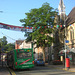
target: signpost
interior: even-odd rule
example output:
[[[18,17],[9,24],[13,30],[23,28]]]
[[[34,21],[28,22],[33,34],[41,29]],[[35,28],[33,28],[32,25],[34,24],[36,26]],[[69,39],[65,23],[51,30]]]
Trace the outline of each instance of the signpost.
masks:
[[[66,65],[67,61],[66,58],[67,60],[66,55],[66,51],[67,53],[66,48],[66,43],[69,43],[69,40],[65,40],[65,69],[67,66],[66,67],[67,63]],[[65,27],[65,31],[66,33],[66,29]]]
[[[69,40],[65,40],[65,43],[69,43]]]

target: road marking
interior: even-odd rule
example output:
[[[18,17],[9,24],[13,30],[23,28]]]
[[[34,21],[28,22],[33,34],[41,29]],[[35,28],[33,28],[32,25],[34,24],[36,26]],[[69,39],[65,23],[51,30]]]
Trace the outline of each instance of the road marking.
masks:
[[[14,71],[8,67],[8,66],[5,62],[7,69],[8,69],[10,74],[7,75],[16,75]]]
[[[14,71],[13,70],[9,68],[9,70],[11,73],[11,75],[16,75]]]

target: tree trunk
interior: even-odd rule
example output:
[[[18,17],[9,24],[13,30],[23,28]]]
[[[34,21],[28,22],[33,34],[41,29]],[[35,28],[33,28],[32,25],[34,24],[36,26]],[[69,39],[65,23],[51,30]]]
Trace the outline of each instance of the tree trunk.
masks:
[[[43,46],[42,50],[43,54],[43,59],[45,62],[45,48]]]

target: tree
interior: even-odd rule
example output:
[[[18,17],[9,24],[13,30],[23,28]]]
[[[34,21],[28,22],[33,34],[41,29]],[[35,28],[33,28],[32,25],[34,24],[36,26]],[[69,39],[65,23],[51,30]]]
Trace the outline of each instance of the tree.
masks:
[[[15,48],[15,44],[10,44],[12,43],[7,44],[7,39],[4,35],[3,38],[0,38],[0,50],[2,51],[3,48],[3,52],[10,51],[14,49]]]
[[[8,43],[10,44],[5,45],[6,51],[10,51],[14,49],[15,49],[15,44],[14,44]]]
[[[2,49],[5,50],[5,46],[7,43],[7,39],[4,35],[3,38],[0,38],[0,45],[1,51]]]
[[[57,13],[55,9],[54,11],[54,7],[53,9],[49,4],[49,2],[48,4],[47,2],[43,4],[41,8],[35,9],[31,9],[29,13],[24,13],[28,16],[25,18],[20,20],[20,22],[25,23],[23,25],[24,27],[28,26],[33,27],[33,32],[31,33],[25,32],[25,36],[27,36],[27,39],[25,40],[29,41],[33,41],[37,46],[38,47],[44,48],[43,49],[43,56],[45,59],[45,50],[44,50],[46,46],[47,48],[48,44],[50,46],[51,45],[53,41],[53,37],[51,37],[52,32],[53,34],[53,30],[54,29],[50,28],[52,24],[54,27],[55,23],[54,22],[55,16]]]

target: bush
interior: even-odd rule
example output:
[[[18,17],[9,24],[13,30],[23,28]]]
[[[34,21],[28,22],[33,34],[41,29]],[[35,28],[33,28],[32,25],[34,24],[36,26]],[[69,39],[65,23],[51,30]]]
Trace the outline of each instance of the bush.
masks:
[[[53,65],[61,65],[62,63],[62,61],[58,60],[54,60],[53,63]]]

